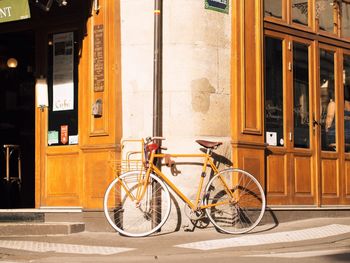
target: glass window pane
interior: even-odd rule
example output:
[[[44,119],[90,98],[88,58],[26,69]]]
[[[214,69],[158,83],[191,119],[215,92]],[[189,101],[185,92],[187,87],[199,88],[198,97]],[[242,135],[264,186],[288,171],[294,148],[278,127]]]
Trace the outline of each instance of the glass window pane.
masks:
[[[265,63],[264,67],[265,73],[265,109],[266,141],[269,145],[276,146],[284,146],[283,131],[283,82],[282,43],[283,43],[281,39],[266,37],[265,40]]]
[[[344,55],[344,63],[343,61],[344,67],[344,124],[345,146],[345,150],[346,152],[350,152],[350,55]]]
[[[326,31],[330,32],[334,32],[334,28],[333,5],[334,0],[316,0],[316,17],[319,21],[319,28]]]
[[[294,147],[305,148],[309,148],[310,144],[309,125],[309,71],[308,50],[308,46],[304,44],[294,43],[293,46],[293,77],[294,99],[294,109],[293,107],[294,115]]]
[[[341,28],[342,36],[345,37],[350,37],[350,2],[346,2],[344,1],[342,2],[341,13],[341,18],[342,24]]]
[[[320,94],[321,116],[321,125],[322,129],[321,132],[322,136],[321,143],[322,150],[332,151],[336,151],[336,123],[335,119],[336,108],[334,78],[334,52],[320,49]]]
[[[282,0],[265,0],[264,3],[264,11],[265,17],[269,17],[269,16],[282,19]]]
[[[304,0],[293,0],[292,3],[292,21],[295,23],[297,23],[308,26],[308,1]]]
[[[48,113],[48,145],[53,146],[61,146],[79,143],[78,142],[78,60],[79,48],[75,41],[76,36],[74,32],[65,32],[67,33],[62,33],[50,35],[49,38],[52,45],[48,45],[48,49],[49,53],[48,62],[49,67],[48,72],[48,87],[49,103],[50,107]]]

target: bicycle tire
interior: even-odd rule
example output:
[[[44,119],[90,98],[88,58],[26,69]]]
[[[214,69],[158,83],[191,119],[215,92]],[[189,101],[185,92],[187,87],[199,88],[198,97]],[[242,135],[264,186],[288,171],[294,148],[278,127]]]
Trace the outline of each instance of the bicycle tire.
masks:
[[[211,206],[205,209],[205,210],[208,217],[217,230],[230,234],[240,234],[248,232],[255,228],[261,220],[264,214],[266,205],[265,195],[261,186],[254,176],[243,170],[235,168],[231,168],[222,171],[215,175],[208,183],[205,190],[204,204]],[[225,188],[223,181],[225,182],[232,193],[233,197],[232,199]]]
[[[128,172],[113,180],[105,191],[104,200],[104,213],[107,220],[112,227],[118,232],[123,235],[131,237],[140,237],[147,236],[159,230],[166,221],[170,213],[171,204],[169,191],[163,181],[153,174],[149,174],[151,178],[147,186],[146,191],[139,205],[135,202],[121,185],[122,184],[135,196],[137,191],[142,191],[142,185],[140,182],[140,178],[145,176],[145,172],[131,171],[133,172]],[[156,182],[156,189],[157,193],[161,194],[161,203],[155,204],[158,206],[152,208],[152,182]],[[154,220],[154,211],[159,215],[158,219]]]

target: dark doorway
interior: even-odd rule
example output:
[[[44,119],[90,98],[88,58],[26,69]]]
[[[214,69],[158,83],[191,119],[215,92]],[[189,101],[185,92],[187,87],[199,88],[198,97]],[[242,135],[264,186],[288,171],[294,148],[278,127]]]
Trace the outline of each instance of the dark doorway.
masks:
[[[1,179],[0,200],[0,208],[33,208],[35,196],[35,80],[34,76],[35,68],[35,36],[33,31],[24,31],[18,32],[4,33],[0,34],[0,175]],[[17,150],[11,149],[9,172],[11,178],[9,181],[6,172],[6,152],[4,145],[18,145],[20,152],[22,181],[19,181],[14,178],[18,176],[18,155]],[[9,59],[15,59],[18,64],[11,67]]]

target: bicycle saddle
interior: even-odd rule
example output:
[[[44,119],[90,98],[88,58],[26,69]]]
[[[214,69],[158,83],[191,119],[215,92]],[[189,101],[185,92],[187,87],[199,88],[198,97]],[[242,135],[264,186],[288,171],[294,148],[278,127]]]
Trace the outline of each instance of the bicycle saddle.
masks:
[[[214,149],[223,144],[221,143],[223,142],[215,142],[203,140],[196,140],[197,143],[206,148]]]

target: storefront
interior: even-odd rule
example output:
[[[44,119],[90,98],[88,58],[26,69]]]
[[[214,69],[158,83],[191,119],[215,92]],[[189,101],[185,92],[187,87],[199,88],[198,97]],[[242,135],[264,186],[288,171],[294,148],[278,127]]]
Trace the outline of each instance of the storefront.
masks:
[[[346,1],[320,0],[251,0],[229,1],[229,9],[217,14],[194,1],[189,4],[191,15],[180,11],[181,3],[166,6],[169,15],[166,29],[171,29],[165,44],[168,51],[164,75],[165,93],[168,100],[162,109],[170,117],[164,121],[164,129],[173,137],[168,140],[177,146],[180,137],[184,146],[195,140],[191,137],[200,135],[230,138],[234,165],[247,170],[255,175],[265,188],[269,206],[299,206],[316,207],[350,205],[350,137],[348,133],[348,84],[350,77],[350,3]],[[152,20],[153,11],[147,4],[135,6],[132,2],[102,0],[80,1],[49,0],[45,1],[29,1],[30,18],[0,23],[0,60],[1,102],[0,139],[1,145],[19,145],[21,152],[21,203],[5,204],[4,207],[80,207],[86,209],[100,209],[105,188],[113,176],[108,161],[118,157],[122,129],[147,136],[147,125],[144,119],[149,117],[143,110],[150,105],[149,94],[152,71],[141,64],[150,61],[148,40],[144,37],[152,27],[148,23],[143,32],[135,30]],[[195,14],[207,28],[191,33],[176,28],[178,18],[173,13],[191,20]],[[47,102],[45,92],[34,89],[39,80],[48,86]],[[11,58],[17,61],[16,67],[9,67],[7,63]],[[121,44],[121,29],[124,25],[125,42]],[[121,75],[122,47],[124,54],[123,66],[125,75]],[[196,28],[196,22],[186,21],[186,26]],[[227,45],[231,45],[231,58],[228,58]],[[232,20],[229,28],[226,23],[228,16]],[[131,110],[141,106],[136,115]],[[150,11],[146,18],[138,15]],[[122,84],[126,100],[122,101]],[[11,164],[13,170],[19,163]],[[229,67],[232,74],[225,74]],[[122,25],[121,12],[125,19]],[[181,121],[174,121],[174,116]]]
[[[233,138],[237,138],[234,147],[241,164],[251,170],[258,169],[265,171],[260,179],[265,182],[268,204],[272,206],[292,206],[321,207],[350,204],[349,193],[350,176],[349,171],[348,105],[350,70],[349,14],[350,6],[349,1],[318,0],[300,1],[274,0],[266,1],[239,1],[234,8],[237,19],[233,14],[233,23],[238,30],[236,42],[233,37],[233,51],[237,46],[239,62],[233,59],[233,82],[232,86],[238,97],[235,110],[240,113],[237,118],[239,130],[234,129]],[[247,16],[256,13],[255,22]]]
[[[26,19],[13,19],[0,24],[1,92],[1,145],[15,145],[20,151],[21,162],[17,162],[17,152],[11,150],[10,175],[9,180],[4,179],[6,192],[2,191],[5,196],[2,200],[9,200],[2,204],[2,208],[34,208],[58,206],[73,207],[101,207],[100,199],[111,172],[108,165],[108,160],[117,150],[116,142],[120,140],[120,130],[116,125],[120,120],[117,102],[117,91],[119,87],[119,49],[118,6],[112,1],[50,1],[16,1],[24,2],[29,6],[30,14]],[[11,11],[16,10],[16,6],[2,8]],[[21,169],[21,181],[16,180]],[[5,156],[1,156],[2,161],[5,165]],[[11,196],[19,197],[16,202]],[[6,171],[2,170],[0,175],[5,175]],[[17,65],[8,65],[12,61]]]

